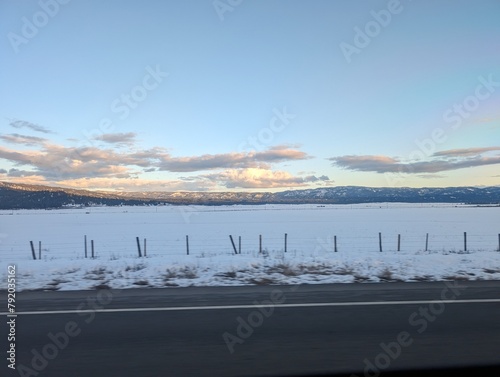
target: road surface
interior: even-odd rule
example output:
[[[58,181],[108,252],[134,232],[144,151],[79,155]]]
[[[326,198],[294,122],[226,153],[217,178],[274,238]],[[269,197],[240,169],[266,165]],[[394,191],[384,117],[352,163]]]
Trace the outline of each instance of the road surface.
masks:
[[[19,292],[16,298],[17,317],[9,317],[3,308],[0,343],[4,356],[9,349],[7,320],[15,319],[15,371],[8,368],[9,361],[3,358],[0,376],[92,377],[203,376],[288,376],[340,372],[374,377],[381,371],[430,367],[498,364],[500,345],[500,281],[479,282],[445,282],[307,285],[292,286],[197,287],[183,288],[49,292]],[[0,297],[6,309],[7,293],[1,292]]]

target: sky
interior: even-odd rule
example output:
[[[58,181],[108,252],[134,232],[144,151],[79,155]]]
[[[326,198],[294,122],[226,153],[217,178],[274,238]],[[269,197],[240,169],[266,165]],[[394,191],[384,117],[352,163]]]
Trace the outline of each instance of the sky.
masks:
[[[157,0],[143,1],[121,0],[0,0],[0,181],[100,190],[149,191],[274,191],[338,186],[405,187],[500,186],[500,4],[498,0],[391,0],[387,1],[337,0]]]

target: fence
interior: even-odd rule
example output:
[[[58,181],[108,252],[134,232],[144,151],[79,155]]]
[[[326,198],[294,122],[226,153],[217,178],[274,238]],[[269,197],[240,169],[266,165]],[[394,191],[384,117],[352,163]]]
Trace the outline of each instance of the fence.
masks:
[[[253,236],[227,235],[184,235],[173,238],[149,238],[138,236],[118,239],[110,237],[84,235],[78,240],[61,236],[54,240],[31,240],[23,242],[7,243],[2,244],[1,260],[80,258],[113,258],[185,255],[198,256],[211,256],[227,254],[248,254],[261,255],[276,252],[287,253],[291,255],[315,255],[322,253],[393,252],[399,253],[434,252],[461,252],[500,251],[500,234],[488,235],[462,233],[450,234],[434,234],[430,233],[414,234],[404,234],[398,233],[384,234],[381,232],[359,236],[330,234],[320,237],[302,237],[290,233],[278,234],[257,234]]]

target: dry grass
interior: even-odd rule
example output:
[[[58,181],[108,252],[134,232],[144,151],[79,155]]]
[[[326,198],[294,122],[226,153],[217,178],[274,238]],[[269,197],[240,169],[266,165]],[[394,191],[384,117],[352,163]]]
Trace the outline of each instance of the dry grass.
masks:
[[[270,274],[274,273],[278,273],[284,276],[290,277],[294,277],[302,275],[331,275],[335,273],[335,271],[332,271],[331,266],[325,264],[315,265],[309,265],[299,264],[296,266],[292,266],[286,263],[280,263],[267,269],[266,272]],[[345,271],[341,269],[339,274],[344,274]]]
[[[229,272],[224,272],[215,274],[214,276],[225,278],[233,279],[237,277],[237,272],[235,271],[227,271]]]
[[[333,272],[333,274],[338,275],[353,275],[354,273],[354,269],[351,267],[346,266],[335,269]]]
[[[73,269],[69,269],[65,271],[65,274],[70,274],[75,273],[81,270],[79,269],[81,268],[71,268]]]
[[[470,277],[462,275],[445,275],[447,276],[443,276],[443,280],[448,281],[467,281],[471,280]]]
[[[353,275],[354,279],[355,284],[356,283],[361,283],[369,280],[371,279],[367,276],[356,274]]]
[[[376,276],[380,278],[379,279],[387,281],[393,281],[393,274],[391,270],[387,267],[386,267]]]
[[[277,282],[276,280],[268,278],[252,278],[247,281],[250,283],[256,285],[267,285],[276,284]]]
[[[142,263],[141,263],[131,266],[127,266],[125,269],[125,271],[130,272],[128,271],[135,272],[142,270],[146,268],[146,265]]]
[[[404,282],[405,280],[398,278],[394,277],[394,275],[392,271],[387,267],[386,267],[376,276],[381,280],[387,282]]]
[[[98,284],[94,286],[93,285],[93,289],[100,290],[109,290],[112,288],[107,284],[106,283],[108,282],[104,282],[99,284]]]
[[[178,284],[167,281],[165,283],[164,281],[164,286],[169,287],[176,287],[180,286]]]
[[[180,272],[178,276],[181,278],[188,279],[194,279],[198,277],[197,272],[195,268],[189,267],[186,266],[178,271]]]
[[[167,269],[165,274],[163,276],[164,279],[169,279],[176,278],[177,276],[177,274],[175,270]]]
[[[105,274],[107,271],[108,270],[104,267],[101,267],[88,271],[88,273],[98,275]]]
[[[460,250],[453,249],[449,250],[443,249],[442,253],[443,255],[454,254],[468,254],[472,253],[470,251]]]
[[[285,264],[281,263],[274,266],[268,268],[266,272],[267,273],[271,274],[272,273],[277,273],[281,274],[285,276],[297,276],[301,274],[301,271],[299,270],[294,269],[293,267],[288,264]]]
[[[322,265],[315,265],[311,266],[299,265],[304,274],[325,275],[331,275],[336,273],[330,268],[332,267],[325,264],[320,264]]]
[[[491,274],[500,273],[500,269],[495,269],[485,268],[482,270],[486,273]]]
[[[106,268],[104,267],[100,267],[89,271],[88,270],[86,274],[84,277],[85,279],[94,280],[103,280],[107,272],[108,272]]]
[[[178,270],[172,269],[167,269],[165,274],[163,275],[163,279],[165,283],[169,282],[170,279],[175,279],[173,278],[182,279],[194,279],[198,277],[196,269],[192,267],[187,267],[187,266]]]
[[[422,276],[416,276],[411,279],[412,280],[421,282],[425,282],[434,281],[434,276],[430,275],[424,275]]]
[[[61,279],[54,279],[53,281],[47,284],[48,285],[52,286],[56,286],[62,283],[66,283],[70,282],[69,280]]]

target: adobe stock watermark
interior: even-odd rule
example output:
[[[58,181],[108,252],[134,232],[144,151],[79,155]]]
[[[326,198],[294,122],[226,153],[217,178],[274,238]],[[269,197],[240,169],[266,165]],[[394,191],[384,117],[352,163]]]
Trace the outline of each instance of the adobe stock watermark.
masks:
[[[180,214],[182,217],[185,224],[190,224],[191,222],[191,216],[200,214],[199,210],[196,207],[192,205],[181,205],[177,207],[176,208],[176,209]]]
[[[482,101],[488,100],[491,96],[500,85],[500,81],[495,81],[492,73],[486,78],[480,75],[477,79],[479,83],[476,87],[473,94],[466,97],[460,102],[455,104],[443,113],[443,120],[447,123],[451,124],[452,129],[456,130],[461,126],[464,119],[468,119],[472,114],[478,110]]]
[[[244,0],[214,0],[212,3],[214,9],[218,16],[220,20],[220,21],[224,21],[225,17],[224,14],[228,12],[232,12],[239,6],[240,6],[243,1]]]
[[[316,238],[316,245],[314,251],[315,253],[321,251],[331,252],[335,252],[337,251],[336,244],[336,237],[332,237],[329,233],[326,238],[326,239],[319,237]]]
[[[448,124],[448,127],[437,127],[432,130],[428,138],[414,140],[416,148],[409,153],[407,160],[420,162],[431,156],[438,151],[438,146],[447,142],[450,133],[459,129],[465,120],[471,117],[480,107],[482,103],[490,98],[500,86],[500,81],[496,81],[492,73],[486,77],[482,75],[477,78],[478,83],[472,93],[459,102],[455,103],[444,111],[442,117],[443,121]],[[406,174],[415,173],[411,164],[410,164],[404,166],[396,173],[384,173],[386,180],[390,185],[394,186],[398,184],[406,178]]]
[[[427,305],[421,306],[409,316],[408,321],[410,329],[399,332],[391,342],[382,342],[379,344],[381,351],[374,357],[370,359],[366,357],[363,361],[364,367],[363,373],[364,377],[379,377],[383,371],[388,369],[392,363],[402,355],[405,348],[410,347],[415,341],[413,332],[420,334],[426,331],[430,323],[435,322],[438,317],[444,313],[447,302],[453,301],[457,299],[467,287],[458,284],[455,280],[454,282],[445,282],[445,286],[440,293],[440,298],[432,301]],[[355,374],[351,374],[351,377],[360,377]]]
[[[253,310],[243,319],[240,315],[236,319],[237,325],[234,334],[229,332],[224,332],[222,337],[231,354],[235,353],[235,346],[238,344],[243,344],[254,332],[258,328],[263,324],[265,319],[271,317],[274,312],[275,306],[282,304],[286,301],[286,297],[284,293],[281,289],[276,288],[271,291],[269,300],[263,300],[262,302],[254,301],[255,309]]]
[[[147,99],[149,93],[157,89],[163,81],[170,74],[162,71],[160,66],[158,64],[154,68],[148,65],[145,69],[146,72],[139,84],[135,85],[127,93],[121,93],[121,95],[110,102],[110,111],[118,116],[119,120],[124,120],[128,118],[132,110],[137,109],[139,105]],[[115,129],[115,125],[112,119],[108,117],[104,117],[99,122],[98,127],[91,130],[84,130],[83,133],[91,144],[93,139],[97,135],[99,135],[113,131]]]
[[[357,26],[354,29],[354,35],[352,44],[343,41],[339,45],[344,57],[348,63],[351,63],[353,54],[359,54],[370,45],[373,39],[380,35],[384,28],[388,27],[392,20],[394,15],[400,14],[403,10],[403,6],[399,0],[389,0],[386,8],[378,11],[372,10],[370,11],[371,19],[361,28]]]
[[[133,110],[137,109],[141,103],[145,101],[148,97],[149,93],[157,89],[169,75],[167,72],[163,72],[158,64],[153,67],[148,65],[145,69],[145,73],[139,84],[132,87],[128,92],[124,93],[110,102],[110,111],[115,114],[120,120],[124,120],[128,118]],[[98,126],[89,130],[83,130],[82,132],[85,137],[85,143],[90,146],[94,146],[96,137],[113,132],[116,128],[115,121],[109,117],[103,117],[99,122]],[[83,158],[78,148],[73,150],[69,156],[60,163],[59,168],[59,172],[65,173],[63,166],[71,168],[71,164],[73,160],[78,160]]]
[[[239,144],[238,149],[240,151],[254,152],[262,150],[273,142],[275,135],[284,131],[290,124],[292,120],[296,118],[296,114],[288,113],[286,106],[285,106],[280,110],[276,108],[272,110],[274,115],[271,119],[268,126],[259,130],[255,136],[249,136],[246,140]]]
[[[75,321],[68,321],[57,333],[49,332],[47,335],[48,340],[46,344],[39,349],[35,348],[31,349],[32,358],[29,365],[19,364],[16,369],[21,377],[25,377],[38,376],[42,371],[46,369],[50,361],[56,359],[60,352],[67,348],[75,337],[81,334],[82,330],[81,324]],[[97,295],[87,297],[87,301],[80,303],[76,309],[79,317],[82,317],[83,323],[88,324],[92,323],[96,317],[96,312],[103,309],[112,302],[114,294],[108,289],[98,290]]]
[[[16,54],[20,51],[20,46],[26,44],[38,35],[39,31],[47,25],[51,19],[55,17],[59,13],[61,6],[68,4],[71,0],[39,0],[38,3],[40,9],[34,13],[29,17],[25,16],[21,18],[21,24],[20,34],[11,31],[7,35],[10,44]]]

